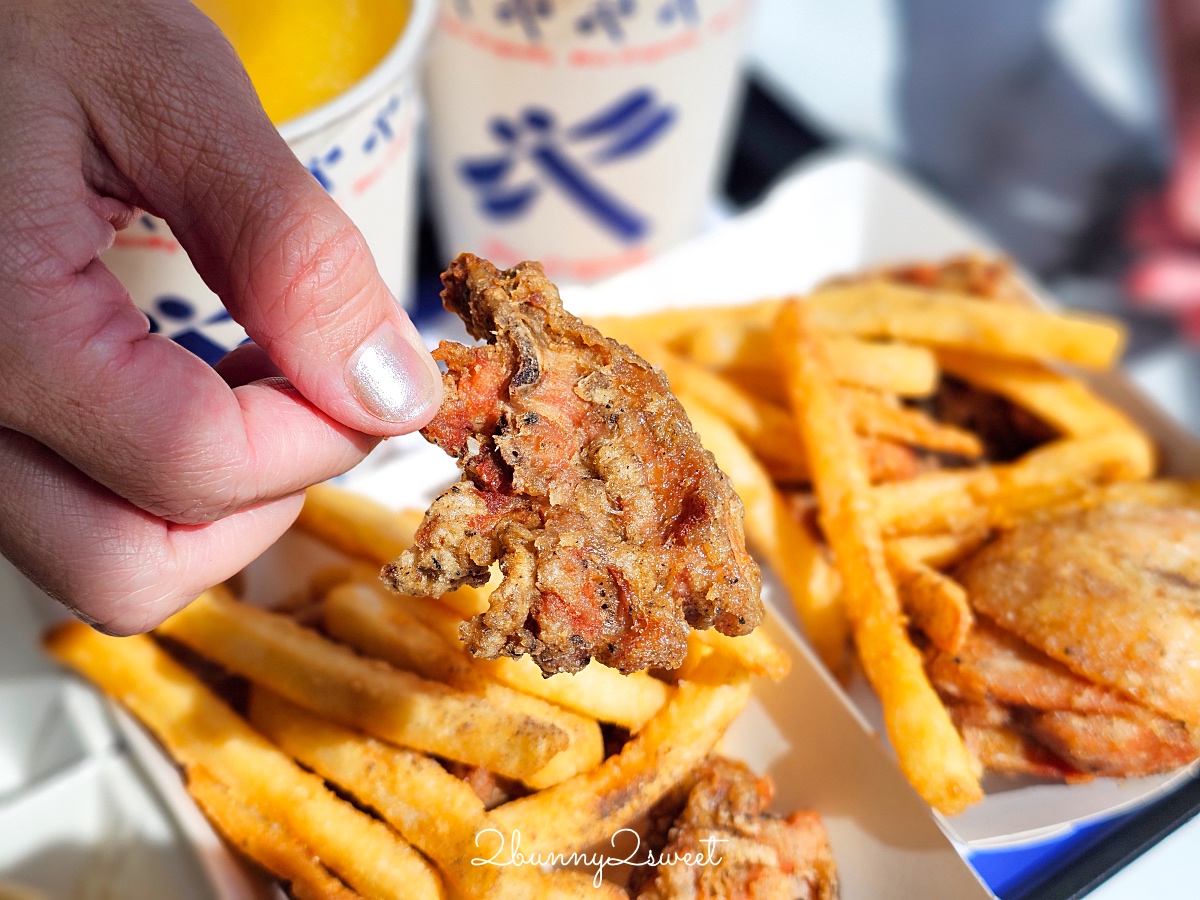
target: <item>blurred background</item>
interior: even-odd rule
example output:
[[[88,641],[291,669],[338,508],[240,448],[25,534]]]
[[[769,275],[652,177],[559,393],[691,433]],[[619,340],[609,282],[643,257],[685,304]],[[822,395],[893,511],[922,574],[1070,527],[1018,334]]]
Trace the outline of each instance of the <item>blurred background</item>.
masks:
[[[747,93],[724,191],[732,205],[749,203],[789,165],[815,151],[847,143],[888,158],[952,205],[1043,281],[1062,303],[1121,315],[1132,327],[1126,363],[1135,379],[1195,433],[1200,433],[1200,406],[1193,386],[1200,384],[1200,254],[1200,3],[1181,0],[844,0],[760,0],[748,38]]]
[[[1200,434],[1200,402],[1192,389],[1200,377],[1200,156],[1200,4],[1191,0],[779,0],[756,0],[745,29],[744,100],[729,124],[733,139],[719,175],[711,216],[727,215],[754,203],[788,170],[811,155],[851,145],[884,157],[940,196],[1042,280],[1062,303],[1118,314],[1130,324],[1131,339],[1126,362],[1135,378],[1192,431]],[[449,251],[427,213],[422,231],[420,311],[436,307],[437,274]],[[430,118],[448,114],[434,106]]]
[[[851,148],[882,158],[937,195],[1012,255],[1063,303],[1119,315],[1131,325],[1128,370],[1168,410],[1199,434],[1200,316],[1200,0],[569,0],[195,0],[232,39],[281,132],[305,164],[362,228],[390,287],[419,320],[437,314],[438,273],[456,252],[469,249],[503,264],[538,258],[559,283],[596,281],[641,263],[754,203],[793,168],[820,154]],[[157,327],[206,358],[217,358],[245,336],[173,249],[164,224],[148,217],[120,236],[107,260]]]

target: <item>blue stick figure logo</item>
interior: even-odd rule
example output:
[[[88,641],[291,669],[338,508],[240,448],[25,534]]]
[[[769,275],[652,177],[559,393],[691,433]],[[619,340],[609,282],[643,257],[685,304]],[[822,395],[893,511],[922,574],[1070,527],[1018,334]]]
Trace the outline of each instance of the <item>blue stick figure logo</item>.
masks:
[[[579,33],[589,35],[595,32],[602,32],[615,42],[624,41],[625,33],[623,19],[630,17],[636,12],[635,0],[596,0],[587,12],[576,21],[576,28]]]
[[[513,121],[499,116],[490,123],[490,132],[503,149],[497,156],[464,160],[459,167],[460,176],[478,195],[479,208],[494,220],[513,220],[526,212],[546,187],[558,190],[588,216],[624,242],[637,242],[647,234],[650,226],[648,219],[605,189],[592,178],[588,169],[644,153],[666,134],[676,119],[676,109],[660,102],[650,88],[637,88],[607,107],[571,127],[560,130],[552,113],[539,107],[526,107]],[[519,173],[532,170],[532,176],[522,180]]]
[[[553,12],[550,0],[505,0],[496,6],[495,13],[497,20],[505,24],[515,22],[519,23],[529,41],[537,41],[541,39],[541,31],[539,25],[539,19],[549,18]]]
[[[658,20],[664,25],[668,25],[676,21],[680,21],[690,25],[695,25],[699,23],[699,11],[695,0],[667,0],[658,10]]]

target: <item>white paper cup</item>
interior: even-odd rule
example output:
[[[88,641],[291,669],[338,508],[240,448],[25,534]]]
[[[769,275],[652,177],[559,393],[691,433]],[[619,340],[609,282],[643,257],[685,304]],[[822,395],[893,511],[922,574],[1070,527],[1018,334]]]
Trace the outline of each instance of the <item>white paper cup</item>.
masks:
[[[451,254],[469,250],[507,266],[526,258],[542,261],[550,277],[566,282],[592,282],[638,263],[693,236],[702,226],[729,140],[739,84],[738,71],[751,1],[747,0],[442,0],[425,70],[435,210],[444,251]]]
[[[413,293],[417,194],[418,127],[424,113],[416,79],[416,67],[434,20],[437,0],[414,0],[404,31],[388,55],[366,76],[345,93],[301,117],[286,122],[278,129],[288,145],[362,231],[385,283],[403,305],[409,305]],[[163,220],[145,216],[115,237],[114,245],[101,257],[128,290],[136,305],[150,318],[152,329],[168,336],[211,363],[247,339],[243,328],[231,319],[216,295],[207,288]]]

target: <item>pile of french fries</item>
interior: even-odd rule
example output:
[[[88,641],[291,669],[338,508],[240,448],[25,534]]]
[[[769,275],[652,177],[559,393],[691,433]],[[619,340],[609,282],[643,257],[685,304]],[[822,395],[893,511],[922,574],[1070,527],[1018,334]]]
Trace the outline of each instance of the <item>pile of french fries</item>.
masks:
[[[545,677],[531,659],[474,660],[457,638],[461,621],[486,607],[489,588],[460,590],[439,600],[392,595],[379,584],[379,569],[411,544],[421,511],[393,512],[362,496],[324,485],[311,489],[296,528],[338,550],[345,562],[318,570],[288,613],[247,604],[227,584],[207,592],[149,636],[114,638],[73,622],[60,625],[45,638],[49,652],[108,692],[144,724],[184,771],[187,788],[216,828],[245,855],[281,880],[296,898],[624,898],[621,886],[583,871],[478,863],[482,860],[510,861],[514,834],[523,858],[559,861],[595,846],[612,854],[611,837],[652,808],[708,754],[749,699],[751,675],[781,678],[790,667],[789,657],[762,632],[734,639],[710,632],[694,634],[684,666],[670,681],[642,673],[626,676],[593,662],[578,674]],[[183,661],[195,653],[249,685],[248,698],[232,704]],[[520,795],[493,808],[461,773],[486,771],[500,777]],[[606,756],[601,722],[630,733],[620,750]]]
[[[401,597],[382,590],[377,572],[411,544],[421,511],[394,512],[355,494],[321,485],[311,489],[296,527],[341,553],[345,563],[315,574],[296,610],[266,610],[237,598],[238,579],[206,593],[149,636],[113,639],[75,622],[59,626],[45,640],[51,653],[113,696],[143,722],[184,771],[189,791],[228,841],[285,883],[295,897],[621,897],[620,886],[571,869],[476,864],[497,852],[493,840],[519,832],[522,855],[552,861],[600,844],[653,807],[709,753],[749,699],[751,675],[782,679],[791,661],[761,630],[742,638],[693,631],[684,667],[668,676],[624,675],[593,662],[578,674],[545,678],[530,659],[475,660],[462,649],[459,624],[487,608],[490,586],[460,589],[439,599]],[[1149,478],[1155,465],[1152,443],[1129,419],[1056,364],[1102,369],[1116,360],[1123,336],[1113,324],[880,275],[826,285],[810,295],[736,307],[685,309],[593,322],[606,334],[629,345],[667,375],[698,433],[742,498],[750,549],[780,577],[812,644],[833,672],[846,675],[851,644],[882,703],[887,731],[904,773],[929,804],[951,815],[980,798],[979,771],[927,676],[913,634],[941,649],[958,647],[973,622],[969,597],[946,572],[998,528],[1111,485]],[[1013,402],[1059,436],[1011,462],[986,463],[979,435],[936,419],[909,402],[933,395],[944,373]],[[248,701],[233,704],[183,661],[191,653],[249,684]],[[460,772],[488,772],[517,787],[517,798],[492,806]],[[905,463],[913,446],[957,462],[916,474]],[[629,732],[621,749],[606,755],[601,723]],[[809,491],[820,518],[818,530],[794,500]]]
[[[845,677],[850,637],[862,670],[879,696],[889,737],[903,771],[922,797],[943,813],[955,814],[982,797],[978,768],[925,673],[911,630],[937,648],[955,650],[973,623],[967,593],[945,571],[983,543],[994,529],[1118,482],[1145,480],[1153,474],[1156,454],[1148,437],[1123,414],[1058,365],[1100,370],[1115,363],[1123,343],[1122,330],[1110,320],[1045,311],[1031,302],[1003,261],[970,256],[942,264],[866,273],[824,285],[806,297],[770,300],[742,306],[676,309],[639,316],[591,320],[604,333],[628,344],[666,374],[705,444],[743,499],[748,544],[785,585],[811,644],[832,671]],[[933,395],[944,373],[1026,410],[1058,436],[1011,462],[987,463],[979,435],[933,418],[913,402]],[[897,446],[945,456],[948,465],[918,474],[894,464]],[[818,510],[819,530],[788,501],[808,493]]]

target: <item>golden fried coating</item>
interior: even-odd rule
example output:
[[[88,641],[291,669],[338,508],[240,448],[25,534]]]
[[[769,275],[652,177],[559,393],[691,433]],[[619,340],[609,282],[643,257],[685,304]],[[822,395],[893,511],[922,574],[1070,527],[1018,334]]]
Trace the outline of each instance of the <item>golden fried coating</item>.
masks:
[[[1027,287],[1023,284],[1007,258],[990,256],[978,253],[968,253],[935,262],[919,262],[883,267],[852,275],[830,279],[828,284],[843,284],[875,280],[884,280],[926,288],[959,292],[980,298],[1029,306],[1034,301]]]
[[[684,807],[670,831],[667,844],[658,856],[662,863],[637,896],[640,900],[755,900],[773,898],[792,900],[834,900],[838,895],[837,873],[825,830],[816,812],[796,812],[784,818],[766,813],[774,792],[770,779],[757,777],[744,763],[713,756],[701,765]]]
[[[415,545],[384,570],[384,582],[401,593],[436,596],[464,584],[482,585],[496,560],[505,576],[485,612],[464,625],[463,638],[470,652],[483,659],[529,654],[547,674],[578,671],[593,657],[626,673],[649,667],[676,668],[684,659],[688,627],[742,636],[761,622],[760,572],[745,548],[740,500],[696,436],[664,377],[626,347],[608,339],[564,310],[557,291],[535,262],[504,271],[465,253],[443,275],[445,307],[461,317],[472,335],[488,342],[475,348],[444,342],[434,354],[446,367],[444,404],[422,435],[458,459],[465,477],[433,503],[418,531]]]
[[[1200,511],[1178,507],[1116,502],[1026,523],[1001,536],[959,567],[957,575],[976,609],[1078,675],[1119,692],[1192,727],[1200,726]]]
[[[1128,777],[1172,770],[1195,759],[1200,752],[1188,727],[1115,691],[1081,677],[1018,638],[980,618],[957,652],[931,651],[926,665],[932,682],[944,698],[968,746],[989,770],[1071,778],[1094,775]]]

